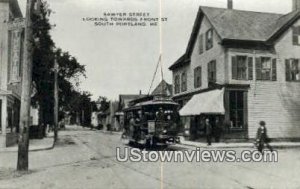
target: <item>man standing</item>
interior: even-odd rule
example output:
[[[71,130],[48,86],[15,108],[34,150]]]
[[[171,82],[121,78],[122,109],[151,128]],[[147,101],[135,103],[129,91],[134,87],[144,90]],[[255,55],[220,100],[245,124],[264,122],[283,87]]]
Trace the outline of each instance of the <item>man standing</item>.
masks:
[[[129,123],[129,135],[133,138],[135,138],[135,134],[136,126],[137,125],[136,122],[136,117],[133,115],[130,120]]]
[[[215,142],[219,143],[220,141],[220,140],[222,133],[223,127],[222,122],[221,122],[219,117],[216,117],[214,132]]]
[[[206,134],[207,142],[209,146],[211,145],[212,131],[212,125],[210,124],[210,120],[207,118],[205,121]]]
[[[161,108],[160,106],[159,111],[156,116],[156,122],[163,122],[165,120],[165,116],[162,106]]]
[[[270,140],[267,134],[266,123],[264,121],[260,121],[260,125],[257,131],[256,142],[256,144],[258,151],[262,152],[264,148],[264,146],[265,144],[267,148],[271,151],[273,151],[273,149],[269,144]]]

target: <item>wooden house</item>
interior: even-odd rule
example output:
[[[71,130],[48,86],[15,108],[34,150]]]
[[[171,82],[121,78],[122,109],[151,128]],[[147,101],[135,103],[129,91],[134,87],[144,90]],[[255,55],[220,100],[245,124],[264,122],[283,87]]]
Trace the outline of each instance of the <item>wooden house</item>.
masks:
[[[181,114],[185,118],[189,118],[186,123],[191,123],[192,118],[202,115],[223,115],[225,125],[230,137],[244,139],[255,138],[255,136],[259,121],[265,120],[270,138],[300,138],[300,0],[293,0],[293,10],[287,14],[267,13],[237,10],[233,9],[232,1],[228,1],[228,8],[200,7],[194,25],[185,54],[181,57],[169,68],[173,74],[173,99],[182,105]]]

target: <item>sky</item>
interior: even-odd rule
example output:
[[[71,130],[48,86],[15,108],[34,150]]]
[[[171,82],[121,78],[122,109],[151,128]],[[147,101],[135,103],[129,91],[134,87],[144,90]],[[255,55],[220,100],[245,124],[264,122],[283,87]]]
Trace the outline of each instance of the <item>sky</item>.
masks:
[[[51,15],[50,21],[57,26],[51,31],[52,37],[57,47],[69,52],[73,56],[82,64],[86,66],[86,72],[87,78],[81,78],[80,90],[85,91],[90,91],[94,100],[101,96],[105,96],[112,100],[118,99],[119,94],[138,94],[140,89],[144,95],[148,93],[153,76],[159,58],[161,46],[162,58],[163,77],[167,82],[172,83],[172,74],[168,69],[180,56],[184,54],[192,29],[199,6],[209,6],[225,8],[227,5],[227,0],[52,0],[48,0],[50,7],[55,13]],[[161,36],[161,44],[160,41],[160,27],[94,26],[92,22],[85,22],[82,18],[93,17],[102,17],[105,12],[116,13],[122,13],[145,12],[150,14],[150,17],[159,17],[160,9],[160,1],[161,1],[161,11],[162,17],[166,17],[167,21],[162,23]],[[236,9],[263,12],[269,12],[286,14],[292,10],[292,0],[233,0],[235,10]],[[152,91],[161,79],[161,74],[158,74],[155,78]],[[18,0],[24,14],[25,11],[25,4],[26,0]]]

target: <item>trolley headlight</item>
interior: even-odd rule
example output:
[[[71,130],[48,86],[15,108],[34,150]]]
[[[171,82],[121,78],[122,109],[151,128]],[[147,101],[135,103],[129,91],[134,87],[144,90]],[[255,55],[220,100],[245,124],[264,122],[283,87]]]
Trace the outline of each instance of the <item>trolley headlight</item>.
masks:
[[[163,130],[163,132],[161,133],[166,134],[167,132],[167,130]]]

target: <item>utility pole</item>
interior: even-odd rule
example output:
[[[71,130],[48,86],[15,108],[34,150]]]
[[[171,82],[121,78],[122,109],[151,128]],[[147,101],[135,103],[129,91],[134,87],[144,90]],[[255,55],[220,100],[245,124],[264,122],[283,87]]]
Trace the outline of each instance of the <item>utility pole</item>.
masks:
[[[81,116],[82,115],[81,125],[84,126],[85,120],[85,113],[83,108],[82,112]]]
[[[58,65],[57,60],[55,55],[54,70],[54,101],[55,99],[54,106],[54,142],[53,146],[55,146],[56,140],[57,142],[58,134]]]
[[[34,5],[34,0],[27,0],[26,11],[25,29],[24,54],[24,58],[23,56],[24,61],[22,73],[22,89],[21,98],[20,121],[20,126],[18,140],[18,152],[17,171],[27,171],[29,164],[28,158],[29,140],[30,107],[31,103],[31,89],[32,75],[33,43],[32,22],[31,18]]]

